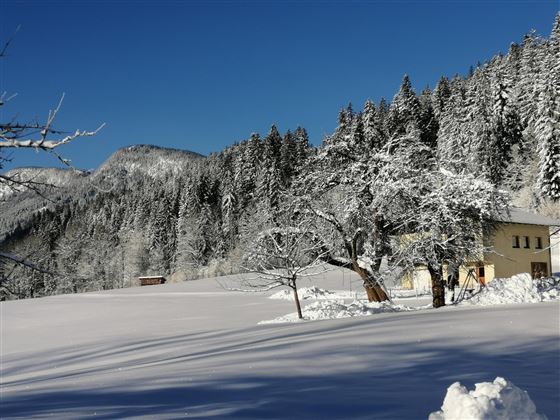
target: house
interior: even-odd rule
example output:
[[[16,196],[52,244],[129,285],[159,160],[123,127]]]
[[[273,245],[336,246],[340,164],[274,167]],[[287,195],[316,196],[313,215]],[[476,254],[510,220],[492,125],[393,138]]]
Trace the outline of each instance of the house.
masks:
[[[560,244],[551,241],[551,235],[556,234],[560,225],[560,220],[553,219],[514,208],[500,218],[498,227],[492,238],[484,238],[484,242],[491,245],[493,251],[484,253],[483,261],[475,261],[469,262],[459,270],[459,285],[465,284],[469,270],[473,270],[476,279],[483,284],[488,282],[495,278],[506,278],[521,273],[529,273],[535,278],[551,276],[553,272],[553,260],[555,265],[560,261]],[[427,269],[423,267],[418,267],[403,279],[403,286],[423,290],[431,290],[431,279]],[[444,278],[447,278],[446,266],[444,268]]]
[[[164,284],[166,281],[165,277],[161,276],[141,276],[143,277],[138,277],[139,282],[141,287],[142,286]]]

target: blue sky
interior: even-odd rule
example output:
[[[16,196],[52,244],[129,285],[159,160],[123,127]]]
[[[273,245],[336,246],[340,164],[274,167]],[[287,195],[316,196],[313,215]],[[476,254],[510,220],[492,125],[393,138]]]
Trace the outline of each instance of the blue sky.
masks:
[[[303,125],[316,145],[335,127],[338,110],[350,101],[357,109],[368,99],[392,98],[406,72],[417,90],[434,85],[441,75],[466,74],[469,66],[508,49],[511,42],[519,42],[531,28],[548,37],[558,7],[558,1],[205,1],[0,1],[0,35],[4,41],[21,24],[7,57],[0,62],[0,90],[19,93],[0,113],[3,122],[16,116],[19,121],[44,118],[63,92],[67,94],[56,128],[68,130],[93,129],[103,122],[108,125],[94,138],[80,139],[60,150],[77,168],[95,168],[114,151],[129,144],[150,144],[185,149],[207,154],[244,139],[254,132],[266,133],[273,122],[283,131]],[[56,166],[55,158],[22,150],[13,154],[13,163],[7,166]]]

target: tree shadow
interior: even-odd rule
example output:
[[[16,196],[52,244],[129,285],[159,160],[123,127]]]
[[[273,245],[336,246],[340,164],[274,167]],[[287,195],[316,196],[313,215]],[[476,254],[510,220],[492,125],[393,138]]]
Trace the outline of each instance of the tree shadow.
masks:
[[[447,388],[453,381],[460,381],[471,389],[475,382],[491,381],[497,376],[504,376],[529,393],[539,411],[552,419],[560,418],[559,342],[557,337],[545,337],[531,343],[508,348],[498,354],[476,346],[447,346],[435,341],[406,341],[398,344],[361,346],[350,351],[324,346],[297,353],[298,364],[293,363],[294,356],[287,348],[278,354],[280,342],[287,346],[291,333],[287,329],[281,341],[246,351],[257,339],[213,348],[206,354],[184,354],[179,357],[156,356],[156,362],[172,365],[179,373],[171,377],[159,377],[156,370],[132,383],[117,384],[114,380],[109,387],[96,386],[90,389],[72,389],[70,382],[64,382],[57,387],[18,393],[4,393],[1,406],[1,418],[44,416],[79,418],[94,416],[101,419],[153,416],[158,418],[201,417],[225,418],[372,419],[412,419],[423,418],[440,407]],[[189,356],[206,357],[205,366],[219,367],[226,351],[235,351],[236,374],[206,377],[189,383],[181,373],[188,369]],[[270,365],[295,366],[279,373],[277,369],[269,375],[261,369],[254,375],[246,366],[256,358],[269,361]],[[322,360],[317,371],[302,373],[294,369],[316,359]],[[345,368],[342,357],[360,357],[360,368],[355,364]],[[111,370],[112,366],[78,373],[85,376]],[[379,360],[378,354],[389,354],[395,357]],[[155,340],[151,345],[157,347]]]

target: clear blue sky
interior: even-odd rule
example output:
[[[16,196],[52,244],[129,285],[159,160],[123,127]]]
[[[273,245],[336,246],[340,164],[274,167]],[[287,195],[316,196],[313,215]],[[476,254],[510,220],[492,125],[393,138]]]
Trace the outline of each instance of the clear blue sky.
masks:
[[[22,25],[5,60],[0,61],[0,91],[17,92],[18,96],[0,111],[2,122],[16,115],[20,121],[45,117],[64,91],[66,96],[57,127],[65,130],[92,129],[104,121],[108,125],[94,138],[81,139],[59,150],[81,168],[95,168],[117,149],[130,144],[149,144],[186,149],[207,154],[248,137],[253,132],[266,133],[273,122],[283,131],[301,125],[307,128],[313,143],[319,144],[324,134],[333,131],[339,109],[351,101],[357,109],[369,98],[377,101],[383,96],[391,99],[399,86],[404,73],[408,73],[417,90],[434,85],[441,75],[466,74],[469,66],[508,49],[511,42],[520,42],[529,29],[548,37],[559,5],[558,1],[229,1],[0,1],[1,40],[6,40],[18,25]],[[18,151],[11,166],[56,165],[55,158]]]

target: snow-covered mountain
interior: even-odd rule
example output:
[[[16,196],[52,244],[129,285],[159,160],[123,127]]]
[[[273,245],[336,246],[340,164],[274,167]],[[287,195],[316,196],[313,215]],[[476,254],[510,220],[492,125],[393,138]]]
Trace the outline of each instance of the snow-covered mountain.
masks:
[[[147,145],[137,145],[120,149],[111,155],[99,168],[92,172],[73,169],[32,167],[18,168],[7,171],[4,175],[20,182],[32,182],[32,189],[19,185],[0,184],[0,242],[5,234],[17,227],[25,227],[38,223],[34,218],[39,210],[52,209],[67,206],[73,202],[84,202],[85,199],[90,200],[98,195],[125,184],[125,180],[131,176],[153,178],[160,178],[169,174],[179,176],[182,171],[190,169],[197,161],[203,161],[205,157],[197,153],[183,150]]]
[[[45,184],[46,188],[55,187],[59,188],[73,186],[81,182],[88,181],[87,176],[100,177],[109,177],[113,176],[117,178],[137,172],[154,177],[158,177],[170,173],[177,174],[192,162],[205,158],[203,155],[186,150],[167,148],[151,145],[135,145],[119,149],[115,152],[93,172],[74,169],[47,167],[24,167],[7,170],[4,175],[19,182],[32,182],[40,188],[40,184]],[[0,199],[6,199],[13,193],[26,191],[25,187],[14,184],[11,186],[0,183]]]
[[[7,171],[4,175],[9,178],[13,179],[18,182],[40,184],[45,184],[54,187],[66,187],[80,181],[84,177],[88,177],[89,172],[71,169],[40,167],[23,167]],[[4,184],[0,184],[0,200],[6,199],[14,193],[24,191],[26,188],[16,183],[10,185]]]
[[[151,145],[135,145],[119,149],[108,158],[94,173],[95,176],[116,176],[120,177],[137,172],[153,177],[159,177],[169,173],[177,174],[183,170],[185,166],[191,163],[205,158],[203,155],[190,151],[171,148],[167,148]]]

